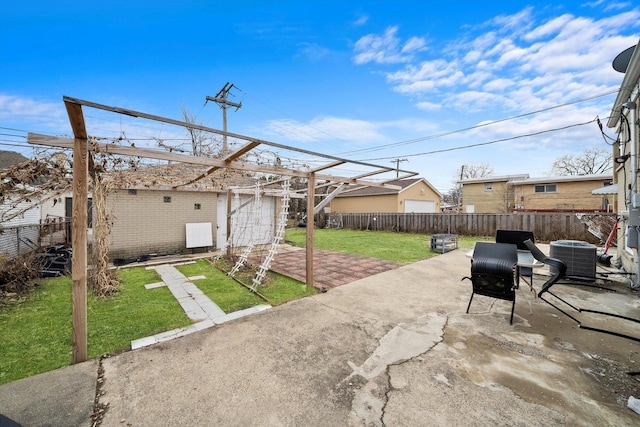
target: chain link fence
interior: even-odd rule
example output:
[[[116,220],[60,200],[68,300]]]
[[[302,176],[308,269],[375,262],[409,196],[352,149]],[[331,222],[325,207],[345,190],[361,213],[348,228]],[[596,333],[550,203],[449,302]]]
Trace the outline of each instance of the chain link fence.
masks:
[[[8,258],[26,254],[30,252],[38,252],[47,247],[58,245],[70,246],[71,240],[71,223],[69,218],[59,217],[50,217],[37,224],[23,225],[0,228],[0,255],[4,256]]]

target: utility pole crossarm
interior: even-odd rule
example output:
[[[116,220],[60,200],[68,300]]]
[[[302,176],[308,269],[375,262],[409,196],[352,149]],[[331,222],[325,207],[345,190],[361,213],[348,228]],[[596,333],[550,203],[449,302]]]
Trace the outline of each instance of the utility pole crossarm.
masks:
[[[210,101],[218,103],[223,103],[226,105],[234,107],[238,109],[242,107],[242,103],[237,103],[229,101],[225,99],[224,101],[220,100],[220,99],[209,96],[206,96],[206,101]]]
[[[226,111],[229,106],[236,108],[236,111],[242,107],[242,103],[238,103],[232,102],[227,99],[231,89],[235,86],[227,82],[221,90],[217,93],[215,97],[207,96],[205,98],[205,106],[208,101],[216,102],[214,103],[218,104],[223,111],[223,130],[226,134],[227,128],[227,118]],[[225,133],[223,136],[223,145],[222,150],[225,154],[228,150],[227,140],[227,136]]]
[[[398,158],[391,161],[392,163],[396,163],[396,177],[399,178],[399,173],[400,171],[399,166],[400,162],[408,162],[408,159],[404,158]]]

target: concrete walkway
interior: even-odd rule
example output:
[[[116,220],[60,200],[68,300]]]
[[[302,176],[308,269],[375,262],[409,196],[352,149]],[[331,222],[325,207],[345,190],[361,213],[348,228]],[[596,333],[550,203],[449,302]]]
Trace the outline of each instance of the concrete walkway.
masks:
[[[146,268],[156,270],[162,278],[162,282],[144,286],[150,290],[162,286],[167,286],[179,303],[193,324],[187,327],[179,328],[151,336],[134,340],[130,343],[132,350],[181,337],[235,319],[271,308],[271,306],[266,304],[257,306],[227,314],[202,292],[192,281],[205,277],[186,278],[175,266],[181,264],[165,264]]]

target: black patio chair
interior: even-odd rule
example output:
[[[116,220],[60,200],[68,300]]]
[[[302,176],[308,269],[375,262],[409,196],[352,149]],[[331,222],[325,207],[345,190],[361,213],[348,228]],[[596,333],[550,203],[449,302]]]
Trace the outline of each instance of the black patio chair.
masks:
[[[535,243],[534,234],[532,231],[518,230],[496,230],[495,242],[500,243],[507,243],[516,244],[518,250],[529,250],[524,241],[529,240]],[[530,267],[520,267],[518,266],[516,270],[516,281],[517,285],[521,276],[529,286],[532,292],[533,290],[533,269]]]
[[[548,293],[566,305],[579,313],[585,312],[615,317],[621,319],[631,321],[636,323],[640,323],[640,319],[633,318],[613,313],[596,310],[579,308],[570,303],[550,290],[552,286],[561,284],[564,285],[573,285],[593,287],[610,291],[615,293],[615,290],[569,278],[566,275],[567,267],[565,263],[558,259],[546,256],[531,240],[524,241],[535,259],[549,266],[549,270],[551,274],[550,278],[546,281],[537,297],[576,322],[580,328],[609,334],[640,342],[638,338],[616,332],[588,326],[582,325],[580,320],[573,316],[543,297],[543,294]]]
[[[477,294],[503,300],[512,301],[510,323],[512,325],[515,305],[515,292],[516,288],[515,277],[515,269],[517,262],[517,246],[513,244],[482,242],[477,242],[475,246],[471,264],[471,277],[464,277],[460,280],[469,279],[472,283],[472,293],[466,312],[468,313],[474,295]]]
[[[577,319],[552,303],[543,297],[544,292],[552,295],[578,312],[580,310],[574,306],[550,291],[550,289],[553,285],[558,284],[561,280],[566,278],[567,265],[559,259],[548,257],[536,246],[532,240],[526,240],[524,243],[535,259],[547,265],[551,274],[550,278],[543,284],[542,288],[538,294],[538,298],[539,298],[559,311],[579,323],[580,323]]]

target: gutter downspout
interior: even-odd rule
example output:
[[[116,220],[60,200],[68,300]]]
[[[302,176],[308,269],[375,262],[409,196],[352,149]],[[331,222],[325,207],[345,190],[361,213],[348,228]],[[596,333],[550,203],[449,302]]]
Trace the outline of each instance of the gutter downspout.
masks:
[[[639,160],[638,157],[640,141],[637,130],[638,122],[638,90],[637,87],[631,95],[630,100],[635,98],[636,107],[630,110],[629,125],[630,132],[629,136],[631,144],[630,149],[631,153],[633,178],[632,185],[632,198],[638,193],[637,181],[638,183],[638,164]],[[636,289],[640,286],[640,245],[636,245],[636,281],[635,285]],[[639,235],[638,226],[635,226],[635,232]],[[636,201],[632,200],[632,207],[635,202]]]

